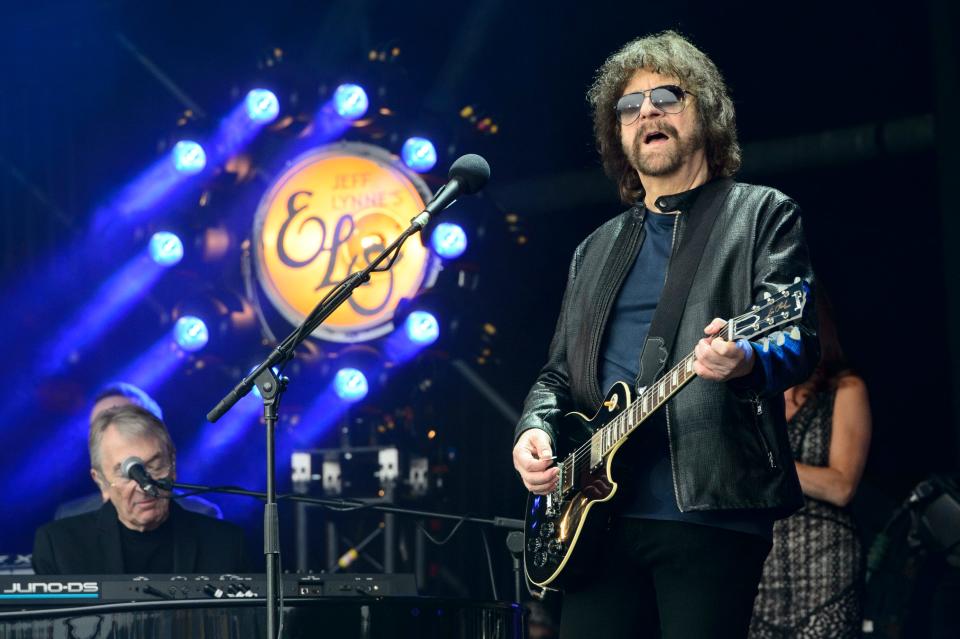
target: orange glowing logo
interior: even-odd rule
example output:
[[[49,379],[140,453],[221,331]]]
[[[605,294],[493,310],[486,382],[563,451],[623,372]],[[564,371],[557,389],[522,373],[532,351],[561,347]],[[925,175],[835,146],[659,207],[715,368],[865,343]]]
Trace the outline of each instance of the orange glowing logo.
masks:
[[[254,251],[258,279],[273,305],[291,324],[299,324],[329,290],[351,273],[362,269],[407,228],[411,219],[422,211],[431,193],[420,178],[404,169],[395,157],[378,147],[360,143],[344,143],[319,147],[300,156],[276,179],[259,204],[254,221]],[[354,342],[376,338],[390,331],[397,302],[432,284],[439,264],[417,236],[408,240],[389,272],[373,273],[370,282],[357,288],[351,298],[334,312],[313,334],[318,338],[339,342]]]

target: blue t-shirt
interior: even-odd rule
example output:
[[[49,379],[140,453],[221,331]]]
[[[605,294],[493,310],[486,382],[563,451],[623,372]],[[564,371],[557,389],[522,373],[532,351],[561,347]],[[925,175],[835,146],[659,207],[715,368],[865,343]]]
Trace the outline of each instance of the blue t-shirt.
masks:
[[[666,279],[667,269],[673,244],[676,215],[648,212],[645,217],[645,238],[633,265],[622,285],[605,329],[599,360],[601,388],[605,394],[617,381],[625,381],[635,390],[641,352]],[[649,417],[632,435],[616,458],[629,466],[630,485],[624,487],[630,496],[629,502],[624,503],[623,515],[643,518],[680,521],[709,525],[771,537],[773,518],[760,510],[682,512],[677,508],[670,458],[666,419],[662,408]]]
[[[647,212],[644,223],[645,238],[633,265],[622,285],[606,326],[603,345],[600,355],[600,374],[601,388],[604,393],[617,381],[627,381],[634,388],[639,368],[639,357],[665,282],[667,267],[672,246],[676,214],[659,214]]]

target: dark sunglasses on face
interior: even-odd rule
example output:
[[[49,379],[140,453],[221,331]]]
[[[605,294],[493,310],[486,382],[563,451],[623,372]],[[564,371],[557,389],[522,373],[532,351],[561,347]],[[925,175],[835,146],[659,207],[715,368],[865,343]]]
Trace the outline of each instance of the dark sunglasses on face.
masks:
[[[629,125],[633,123],[639,118],[644,99],[649,96],[653,107],[664,113],[671,114],[681,113],[685,106],[684,95],[694,95],[678,86],[672,85],[664,85],[644,91],[638,91],[622,96],[618,101],[615,108],[619,121],[623,125]]]

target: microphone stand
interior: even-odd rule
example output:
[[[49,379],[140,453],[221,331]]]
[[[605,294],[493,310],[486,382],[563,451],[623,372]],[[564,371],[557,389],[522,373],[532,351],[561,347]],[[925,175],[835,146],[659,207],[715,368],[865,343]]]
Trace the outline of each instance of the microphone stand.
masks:
[[[412,516],[417,518],[440,519],[480,524],[512,530],[523,530],[524,522],[520,519],[496,516],[492,517],[479,517],[416,509],[367,502],[359,500],[319,498],[295,494],[282,494],[275,497],[280,499],[317,505],[340,511],[365,510]],[[156,482],[163,490],[179,489],[190,491],[186,496],[204,493],[215,493],[237,495],[266,499],[267,493],[228,486],[210,486],[177,482],[161,481]],[[179,495],[173,495],[170,499],[176,499]]]
[[[266,428],[266,462],[267,484],[264,511],[264,553],[266,558],[267,604],[267,639],[276,639],[280,615],[279,604],[279,527],[276,498],[275,473],[275,430],[278,419],[279,403],[289,379],[273,371],[273,367],[282,365],[293,358],[295,348],[301,343],[328,317],[349,298],[357,287],[369,281],[371,272],[388,271],[399,255],[399,249],[409,237],[423,229],[429,221],[429,213],[425,210],[412,220],[409,227],[362,270],[348,276],[322,299],[300,325],[271,352],[269,356],[231,390],[207,415],[209,422],[215,422],[255,386],[259,389],[263,403],[263,411]],[[379,265],[389,257],[390,261],[380,270]]]

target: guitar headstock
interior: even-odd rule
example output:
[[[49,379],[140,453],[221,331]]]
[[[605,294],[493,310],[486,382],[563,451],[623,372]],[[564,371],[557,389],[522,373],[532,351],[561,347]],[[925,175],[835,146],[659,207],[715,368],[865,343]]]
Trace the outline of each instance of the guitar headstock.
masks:
[[[753,307],[750,311],[734,318],[729,321],[730,333],[729,340],[745,339],[749,340],[767,334],[777,327],[793,322],[801,318],[809,290],[809,285],[798,277],[795,282],[773,295],[768,295],[765,302],[761,305]]]

